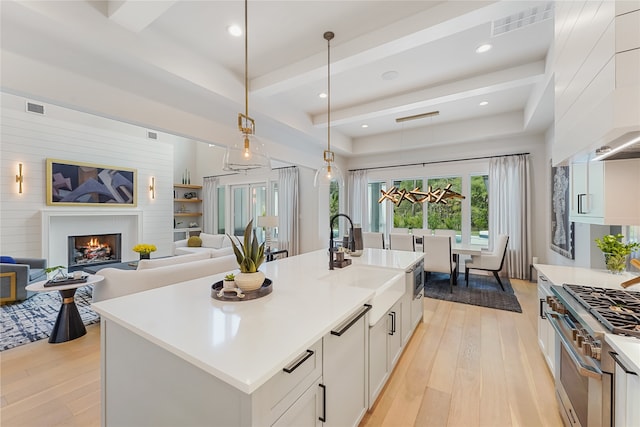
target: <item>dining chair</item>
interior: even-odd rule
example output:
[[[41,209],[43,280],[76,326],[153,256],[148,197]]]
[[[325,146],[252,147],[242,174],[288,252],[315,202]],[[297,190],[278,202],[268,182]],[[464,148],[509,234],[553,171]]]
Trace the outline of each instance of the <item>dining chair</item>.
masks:
[[[423,237],[424,266],[424,270],[427,274],[432,272],[445,273],[450,275],[449,283],[450,285],[450,292],[453,292],[453,285],[457,283],[457,274],[456,264],[452,258],[451,247],[452,241],[450,236],[445,236],[427,235]]]
[[[452,244],[456,243],[456,234],[456,230],[444,229],[435,229],[434,231],[434,235],[441,236],[450,236],[452,239]]]
[[[509,236],[501,233],[497,238],[493,250],[477,256],[472,255],[470,260],[465,260],[465,279],[468,288],[468,275],[470,269],[479,270],[491,271],[504,292],[505,289],[501,281],[498,273],[502,270],[506,256]]]
[[[407,228],[391,228],[390,233],[397,234],[409,234],[409,229]]]
[[[363,244],[364,248],[370,248],[385,249],[384,240],[384,234],[381,232],[362,232],[363,240]]]
[[[422,250],[422,237],[426,235],[430,235],[429,236],[433,234],[432,230],[427,228],[428,229],[412,229],[412,233],[414,237],[415,243],[415,250],[421,252]]]
[[[404,234],[392,233],[389,235],[390,239],[390,249],[394,250],[415,251],[415,247],[414,236],[411,234]]]

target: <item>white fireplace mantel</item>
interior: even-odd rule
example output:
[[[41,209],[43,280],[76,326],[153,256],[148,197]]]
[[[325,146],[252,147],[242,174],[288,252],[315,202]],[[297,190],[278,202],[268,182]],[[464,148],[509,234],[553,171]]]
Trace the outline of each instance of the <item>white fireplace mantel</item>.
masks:
[[[72,209],[47,209],[41,210],[42,229],[43,234],[42,243],[42,254],[48,261],[49,265],[66,265],[68,251],[67,244],[68,236],[78,235],[121,233],[122,257],[123,262],[135,260],[137,256],[130,248],[142,241],[143,231],[143,214],[142,210],[122,209]]]

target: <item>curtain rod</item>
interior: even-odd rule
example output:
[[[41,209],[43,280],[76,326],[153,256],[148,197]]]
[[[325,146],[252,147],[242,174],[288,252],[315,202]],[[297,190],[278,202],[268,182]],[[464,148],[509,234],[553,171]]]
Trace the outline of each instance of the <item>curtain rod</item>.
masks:
[[[237,172],[233,172],[235,173],[230,173],[218,175],[214,175],[208,176],[203,177],[203,179],[207,178],[211,178],[229,176],[236,175],[240,174]],[[291,168],[296,168],[299,166],[288,166],[284,167],[272,168],[272,170],[277,170]]]
[[[402,167],[415,166],[424,166],[429,164],[433,164],[455,162],[476,160],[485,159],[514,156],[525,155],[530,155],[529,151],[524,153],[517,153],[501,155],[476,157],[471,158],[455,159],[447,160],[431,161],[416,163],[397,165],[382,166],[363,168],[349,169],[348,172],[382,169]]]

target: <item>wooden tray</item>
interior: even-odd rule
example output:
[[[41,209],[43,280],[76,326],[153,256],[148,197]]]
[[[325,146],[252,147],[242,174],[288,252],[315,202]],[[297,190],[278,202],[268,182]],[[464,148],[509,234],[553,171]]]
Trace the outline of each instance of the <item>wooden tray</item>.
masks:
[[[351,259],[343,259],[345,260],[341,261],[334,260],[333,263],[334,268],[342,268],[351,265],[352,261]]]
[[[79,279],[69,278],[62,280],[49,280],[42,286],[46,287],[50,287],[67,285],[74,284],[82,283],[86,283],[89,275],[85,275]]]
[[[235,291],[231,292],[225,292],[219,297],[219,293],[223,286],[223,282],[219,281],[214,283],[211,288],[211,297],[217,300],[224,301],[245,301],[257,299],[266,296],[272,292],[272,281],[266,277],[262,286],[258,289],[254,291],[249,291],[243,292],[244,297],[239,297]]]

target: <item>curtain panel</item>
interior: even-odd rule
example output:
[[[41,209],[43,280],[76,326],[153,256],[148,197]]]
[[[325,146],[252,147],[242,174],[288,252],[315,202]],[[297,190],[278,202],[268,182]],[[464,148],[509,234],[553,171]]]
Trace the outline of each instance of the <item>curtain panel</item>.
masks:
[[[527,279],[531,257],[531,202],[530,167],[529,154],[491,158],[489,169],[489,229],[492,243],[498,234],[505,234],[509,236],[508,246],[505,261],[505,269],[508,276],[521,279]]]
[[[368,177],[366,170],[354,171],[349,173],[349,191],[350,195],[348,204],[349,208],[349,214],[355,224],[359,224],[363,231],[369,230],[368,205],[368,198],[367,194],[368,190]]]
[[[299,240],[299,221],[298,192],[299,172],[297,167],[287,167],[279,170],[278,189],[278,222],[279,226],[278,231],[278,249],[282,249],[287,250],[290,257],[298,254],[300,249]]]
[[[210,234],[217,234],[216,220],[218,208],[217,190],[219,183],[219,178],[215,177],[205,177],[203,180],[203,199],[202,203],[203,209],[203,232]]]

